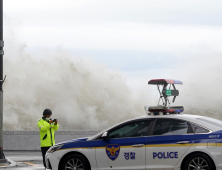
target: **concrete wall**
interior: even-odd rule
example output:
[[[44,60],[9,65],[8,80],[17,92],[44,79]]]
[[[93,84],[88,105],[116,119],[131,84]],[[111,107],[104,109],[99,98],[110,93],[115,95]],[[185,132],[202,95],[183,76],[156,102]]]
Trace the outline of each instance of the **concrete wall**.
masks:
[[[4,131],[3,136],[3,150],[30,150],[34,151],[36,150],[40,150],[40,145],[39,132],[37,131]],[[101,131],[59,131],[55,132],[55,137],[56,143],[57,143],[68,140],[86,137],[92,136],[96,134]]]

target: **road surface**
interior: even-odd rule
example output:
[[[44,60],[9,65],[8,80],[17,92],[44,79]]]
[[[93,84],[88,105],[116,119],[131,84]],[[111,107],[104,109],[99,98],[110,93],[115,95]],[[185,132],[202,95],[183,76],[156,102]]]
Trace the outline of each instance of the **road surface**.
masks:
[[[15,167],[5,169],[7,170],[45,170],[45,169],[42,162],[42,156],[41,151],[4,151],[6,158],[10,159],[16,162],[17,164],[17,166]],[[2,167],[1,169],[3,169]]]

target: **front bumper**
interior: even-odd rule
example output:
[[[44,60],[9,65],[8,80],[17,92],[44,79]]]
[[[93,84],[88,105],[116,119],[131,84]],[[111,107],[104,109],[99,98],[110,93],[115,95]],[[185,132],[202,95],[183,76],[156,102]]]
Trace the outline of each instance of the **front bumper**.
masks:
[[[48,154],[45,156],[46,167],[46,170],[58,170],[59,163],[59,159],[52,153]]]
[[[51,164],[49,159],[46,158],[45,163],[46,161],[46,170],[52,170]]]

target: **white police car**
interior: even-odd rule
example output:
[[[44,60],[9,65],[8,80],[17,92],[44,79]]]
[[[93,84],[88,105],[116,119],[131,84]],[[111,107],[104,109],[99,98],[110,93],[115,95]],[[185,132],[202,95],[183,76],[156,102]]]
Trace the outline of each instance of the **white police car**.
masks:
[[[110,169],[121,170],[188,170],[222,170],[222,121],[202,116],[181,114],[168,114],[170,115],[146,116],[137,118],[121,123],[106,130],[92,137],[68,141],[60,143],[50,148],[46,156],[47,169],[58,170],[106,170]]]
[[[146,107],[147,116],[137,118],[126,121],[110,128],[92,137],[79,139],[63,142],[51,147],[48,151],[45,158],[46,160],[47,169],[58,170],[144,170],[222,170],[222,121],[202,116],[183,114],[178,114],[183,111],[183,107],[173,107],[167,106],[170,96],[174,96],[173,103],[180,92],[175,88],[174,84],[182,84],[182,81],[159,79],[157,80],[152,80],[147,84],[153,84],[158,86],[162,85],[164,89],[160,93],[160,99],[163,99],[163,106]],[[173,90],[169,89],[173,86]],[[168,83],[170,86],[168,89]]]

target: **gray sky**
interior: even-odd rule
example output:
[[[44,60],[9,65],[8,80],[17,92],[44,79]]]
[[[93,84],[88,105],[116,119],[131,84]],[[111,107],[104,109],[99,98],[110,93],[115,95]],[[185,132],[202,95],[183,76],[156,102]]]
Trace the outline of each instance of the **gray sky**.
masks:
[[[222,39],[222,24],[221,20],[222,16],[222,1],[218,0],[154,0],[114,0],[110,1],[100,0],[32,0],[4,0],[4,6],[5,24],[7,28],[11,28],[15,33],[18,41],[27,45],[27,50],[33,52],[38,55],[42,48],[54,51],[53,50],[58,46],[68,50],[75,55],[79,55],[83,57],[92,57],[98,62],[104,63],[110,68],[126,72],[131,76],[131,72],[152,70],[155,69],[167,69],[183,63],[188,63],[195,58],[198,60],[200,56],[213,53],[221,53]]]

